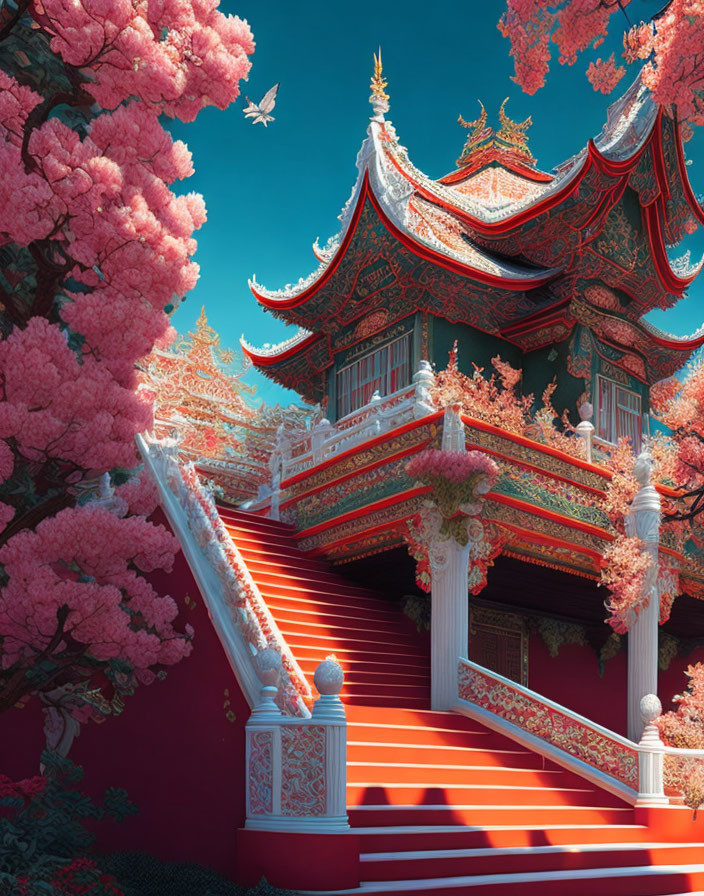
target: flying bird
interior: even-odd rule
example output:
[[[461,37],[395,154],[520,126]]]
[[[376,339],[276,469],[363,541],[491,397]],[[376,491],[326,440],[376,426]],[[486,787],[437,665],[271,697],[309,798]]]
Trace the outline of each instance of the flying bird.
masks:
[[[244,113],[245,117],[251,120],[253,124],[261,123],[266,127],[269,122],[274,120],[274,117],[270,114],[274,107],[279,84],[278,82],[274,87],[267,91],[259,103],[255,105],[245,94],[245,99],[248,105],[244,109]]]

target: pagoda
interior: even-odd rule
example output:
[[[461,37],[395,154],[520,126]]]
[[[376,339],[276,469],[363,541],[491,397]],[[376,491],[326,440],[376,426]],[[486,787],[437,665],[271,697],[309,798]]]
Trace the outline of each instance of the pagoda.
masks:
[[[421,357],[443,367],[453,340],[458,339],[460,363],[470,373],[474,364],[486,367],[496,353],[522,370],[523,391],[538,394],[557,375],[556,405],[574,411],[577,398],[586,394],[596,407],[597,434],[613,442],[620,434],[636,435],[648,406],[648,386],[677,372],[704,340],[703,332],[683,340],[663,332],[643,319],[652,309],[673,307],[699,271],[686,254],[674,263],[667,253],[703,215],[686,176],[684,154],[676,123],[656,107],[640,80],[610,109],[603,132],[550,174],[540,170],[527,145],[530,120],[514,123],[501,105],[498,131],[489,126],[485,109],[475,121],[458,120],[469,132],[454,171],[434,181],[414,167],[386,115],[390,106],[381,72],[373,79],[371,100],[374,112],[357,160],[358,178],[341,217],[341,231],[319,250],[319,269],[293,287],[270,291],[253,280],[250,286],[260,305],[298,330],[280,346],[261,350],[243,342],[243,350],[261,372],[310,401],[324,403],[331,422],[365,405],[376,389],[383,396],[407,384]],[[628,404],[633,419],[625,424],[612,409],[619,402]]]
[[[453,171],[436,180],[415,169],[388,118],[389,100],[379,55],[371,84],[372,115],[357,160],[358,174],[337,235],[315,250],[320,267],[295,286],[275,291],[250,283],[259,304],[297,330],[281,345],[259,349],[242,340],[243,353],[259,371],[299,394],[314,410],[281,414],[257,469],[258,494],[237,508],[222,500],[196,447],[196,468],[183,464],[172,442],[139,438],[146,467],[158,485],[161,502],[221,649],[203,652],[198,702],[188,690],[173,706],[203,705],[227,685],[222,703],[235,733],[224,762],[201,761],[217,782],[208,799],[220,814],[213,840],[235,861],[237,882],[330,894],[624,894],[704,892],[703,825],[683,804],[689,774],[702,775],[704,754],[664,745],[654,721],[671,695],[684,689],[682,666],[704,659],[704,558],[698,546],[674,541],[660,525],[662,506],[674,489],[651,482],[652,462],[647,451],[650,388],[676,372],[704,341],[704,331],[682,340],[647,323],[648,312],[674,306],[700,270],[685,256],[673,263],[669,253],[704,215],[688,182],[679,125],[658,108],[640,79],[611,107],[602,133],[553,172],[540,170],[528,144],[529,119],[515,123],[502,103],[495,128],[483,106],[476,121],[459,120],[467,135]],[[198,447],[215,419],[244,433],[257,426],[240,391],[223,393],[210,362],[217,344],[204,322],[179,360],[184,381],[164,403],[164,432],[182,418],[190,421]],[[640,610],[623,634],[605,623],[607,593],[599,586],[604,557],[618,538],[635,538],[650,563],[637,583]],[[633,467],[633,500],[614,512],[608,500],[617,472],[609,460],[627,453]],[[155,378],[167,389],[173,358],[159,354]],[[223,448],[217,461],[240,476],[243,461]]]
[[[193,462],[216,489],[220,497],[232,503],[238,503],[256,496],[260,488],[268,484],[270,477],[268,461],[276,442],[276,431],[285,418],[294,425],[308,416],[304,410],[269,407],[252,402],[256,389],[243,381],[250,363],[236,365],[235,352],[221,349],[219,334],[208,324],[204,306],[192,333],[180,338],[169,348],[155,348],[142,365],[141,387],[152,395],[155,407],[154,432],[157,438],[177,437],[181,458]]]

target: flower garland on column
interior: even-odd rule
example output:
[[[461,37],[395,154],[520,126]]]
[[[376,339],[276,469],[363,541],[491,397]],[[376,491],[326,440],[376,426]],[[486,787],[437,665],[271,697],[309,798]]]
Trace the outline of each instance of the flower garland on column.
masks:
[[[498,470],[496,463],[486,455],[478,451],[460,452],[426,449],[412,458],[406,465],[407,474],[432,489],[432,497],[408,523],[406,539],[411,556],[417,561],[416,582],[422,590],[429,592],[431,588],[429,545],[434,540],[444,541],[451,538],[463,546],[470,544],[469,565],[469,586],[472,594],[477,594],[485,587],[488,568],[499,553],[503,542],[496,527],[480,520],[486,494],[496,481]]]

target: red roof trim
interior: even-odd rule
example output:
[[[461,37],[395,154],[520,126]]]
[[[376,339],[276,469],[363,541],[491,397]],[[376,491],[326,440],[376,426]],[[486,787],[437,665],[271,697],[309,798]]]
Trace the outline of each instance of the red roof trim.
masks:
[[[666,250],[663,238],[663,229],[661,221],[661,202],[656,202],[642,209],[648,237],[656,270],[663,286],[669,291],[675,293],[682,293],[696,277],[696,273],[687,278],[681,278],[673,272]]]
[[[265,367],[277,365],[311,346],[315,342],[323,338],[322,334],[313,333],[305,339],[283,351],[282,353],[274,355],[266,354],[259,354],[241,344],[242,351],[259,367]]]
[[[495,158],[460,168],[439,179],[443,185],[453,185],[460,183],[490,166],[493,162],[497,162],[499,166],[519,176],[537,183],[549,183],[554,180],[554,176],[542,171],[525,166],[518,163],[502,159],[496,154]]]
[[[679,172],[686,198],[695,217],[704,225],[704,210],[696,198],[687,174],[682,141],[679,132],[679,123],[675,120],[676,130],[676,137],[675,141]]]
[[[353,216],[344,238],[334,257],[318,279],[299,295],[284,299],[273,299],[259,293],[253,285],[250,289],[261,305],[272,310],[288,310],[302,305],[328,281],[341,261],[355,232],[365,200],[369,199],[385,229],[403,245],[417,256],[469,279],[508,290],[520,291],[537,287],[549,282],[555,275],[549,274],[543,277],[527,279],[509,279],[487,273],[455,261],[421,244],[398,229],[383,212],[379,203],[370,186],[368,172],[365,172],[364,178]]]
[[[457,262],[417,242],[396,227],[384,213],[372,190],[368,190],[368,197],[384,226],[399,242],[416,255],[461,276],[503,289],[517,291],[539,287],[555,278],[556,274],[552,273],[537,278],[525,279],[508,279],[469,267]]]

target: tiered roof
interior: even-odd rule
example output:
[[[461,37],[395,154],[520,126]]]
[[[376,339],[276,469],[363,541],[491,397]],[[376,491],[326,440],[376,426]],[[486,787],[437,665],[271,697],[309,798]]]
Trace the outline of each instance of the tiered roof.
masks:
[[[203,307],[194,332],[178,339],[170,349],[155,348],[142,365],[142,387],[153,393],[155,409],[154,429],[157,437],[178,437],[180,455],[195,462],[202,473],[216,484],[222,497],[237,503],[257,495],[258,487],[270,481],[269,458],[276,441],[276,430],[290,411],[294,419],[290,421],[295,426],[295,418],[307,416],[307,411],[254,405],[251,400],[256,388],[242,382],[245,366],[236,367],[234,352],[220,349],[220,337],[209,324]]]
[[[677,244],[694,223],[704,223],[704,213],[689,184],[678,125],[658,108],[639,80],[610,108],[603,133],[550,174],[539,170],[526,142],[530,118],[519,124],[509,120],[503,103],[497,132],[488,126],[485,109],[475,122],[459,121],[470,132],[454,171],[435,181],[414,167],[386,116],[388,100],[379,61],[372,83],[373,116],[357,159],[358,178],[341,216],[341,231],[323,247],[313,246],[321,265],[310,276],[281,290],[268,290],[253,279],[249,285],[261,305],[300,329],[280,346],[264,350],[242,343],[245,352],[262,372],[310,400],[320,400],[333,354],[356,339],[420,310],[494,334],[527,351],[564,339],[579,326],[588,329],[597,350],[648,384],[674,373],[704,341],[703,330],[684,340],[668,335],[641,320],[651,309],[672,307],[700,270],[685,257],[673,265],[666,248]]]

